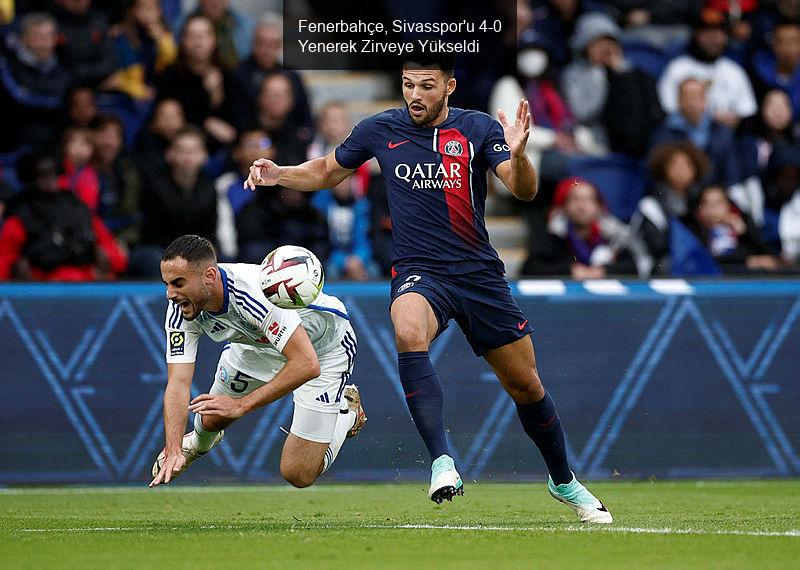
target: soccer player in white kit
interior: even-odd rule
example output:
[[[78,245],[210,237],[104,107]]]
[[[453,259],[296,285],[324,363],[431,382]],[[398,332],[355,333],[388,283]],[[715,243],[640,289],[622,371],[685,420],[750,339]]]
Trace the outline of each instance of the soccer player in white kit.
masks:
[[[251,264],[218,264],[212,243],[200,236],[187,235],[176,239],[164,250],[161,262],[161,272],[169,302],[166,317],[168,383],[164,395],[164,419],[166,444],[153,466],[152,486],[169,482],[222,440],[224,428],[251,411],[293,392],[294,412],[291,427],[283,448],[280,465],[281,475],[295,487],[308,487],[332,465],[346,437],[357,435],[366,420],[357,387],[346,383],[351,374],[356,350],[356,339],[343,303],[335,297],[321,293],[310,307],[296,310],[282,309],[271,304],[261,291],[259,277],[260,266]],[[199,337],[204,333],[217,342],[227,342],[219,361],[210,392],[190,400]],[[194,430],[184,435],[189,410],[195,413]]]

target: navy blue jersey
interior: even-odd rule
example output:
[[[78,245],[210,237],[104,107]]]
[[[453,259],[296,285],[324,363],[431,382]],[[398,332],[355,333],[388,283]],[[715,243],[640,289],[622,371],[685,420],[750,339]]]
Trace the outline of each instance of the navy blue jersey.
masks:
[[[486,171],[490,166],[492,170],[511,157],[500,124],[486,113],[450,107],[447,120],[435,128],[417,126],[412,123],[406,108],[385,111],[361,121],[335,152],[336,161],[344,168],[354,169],[373,157],[377,159],[385,176],[393,236],[393,263],[397,271],[416,267],[445,272],[469,272],[491,267],[503,269],[497,253],[489,242],[484,220],[487,186]]]

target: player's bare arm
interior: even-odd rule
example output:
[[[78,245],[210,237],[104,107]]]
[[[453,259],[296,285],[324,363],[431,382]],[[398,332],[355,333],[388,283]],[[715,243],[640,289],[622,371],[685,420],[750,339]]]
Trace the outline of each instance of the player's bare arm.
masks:
[[[535,197],[538,187],[535,169],[527,157],[525,150],[530,131],[530,122],[529,105],[527,100],[521,100],[517,109],[513,124],[509,122],[503,110],[498,110],[498,117],[504,132],[505,140],[510,150],[511,158],[497,166],[496,171],[497,175],[513,195],[520,200],[529,201]]]
[[[194,413],[218,416],[224,419],[234,420],[253,410],[271,403],[290,393],[306,382],[320,375],[320,366],[316,353],[303,326],[298,326],[285,346],[282,353],[288,361],[272,380],[241,399],[234,399],[224,395],[203,394],[193,399],[188,409]]]
[[[181,445],[188,416],[187,403],[190,398],[190,390],[195,368],[195,363],[167,363],[168,381],[164,396],[164,416],[166,445],[165,449],[166,457],[162,468],[148,486],[153,487],[163,483],[169,483],[175,471],[179,471],[183,466],[186,460],[181,450]]]
[[[244,184],[245,189],[255,190],[257,186],[272,186],[279,185],[289,188],[302,191],[315,191],[336,186],[352,173],[352,169],[343,168],[336,160],[333,151],[325,156],[308,161],[296,166],[279,166],[270,160],[262,158],[257,160],[251,165],[249,175]]]

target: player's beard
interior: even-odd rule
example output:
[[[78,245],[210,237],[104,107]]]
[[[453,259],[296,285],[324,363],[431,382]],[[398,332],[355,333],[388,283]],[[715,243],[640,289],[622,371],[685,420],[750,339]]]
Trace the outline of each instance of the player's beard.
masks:
[[[412,114],[410,108],[411,104],[407,103],[407,107],[412,123],[418,126],[427,126],[437,118],[445,104],[446,98],[442,96],[442,99],[433,105],[425,115],[418,119]]]
[[[209,290],[203,290],[195,300],[188,298],[184,300],[190,302],[190,307],[191,313],[184,315],[184,320],[191,321],[198,317],[207,304],[211,296]]]

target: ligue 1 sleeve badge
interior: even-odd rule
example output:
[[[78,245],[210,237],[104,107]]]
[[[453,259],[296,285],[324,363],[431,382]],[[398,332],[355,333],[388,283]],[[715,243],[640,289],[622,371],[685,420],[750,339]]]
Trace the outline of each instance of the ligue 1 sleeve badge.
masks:
[[[170,356],[179,356],[184,354],[185,340],[185,333],[180,331],[176,332],[171,332],[169,335],[169,340]]]

